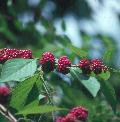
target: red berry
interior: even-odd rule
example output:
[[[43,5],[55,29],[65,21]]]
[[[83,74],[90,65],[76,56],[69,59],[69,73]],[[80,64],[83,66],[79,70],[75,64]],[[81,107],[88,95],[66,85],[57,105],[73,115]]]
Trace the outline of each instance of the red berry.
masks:
[[[54,70],[55,66],[55,59],[54,55],[50,52],[47,52],[43,53],[43,54],[39,62],[42,66],[42,70],[45,72],[49,72]]]
[[[0,62],[3,63],[9,59],[16,58],[17,58],[18,52],[18,50],[16,49],[6,48],[4,48],[2,49],[0,55],[1,53],[0,58]]]
[[[14,48],[2,48],[4,49],[0,50],[0,63],[3,63],[9,59],[16,58],[24,58],[28,59],[32,58],[32,51],[30,50],[18,50]]]
[[[64,117],[58,117],[56,120],[56,122],[64,122]]]
[[[0,62],[3,62],[9,59],[7,58],[10,57],[6,54],[2,54],[0,57]]]
[[[69,67],[71,67],[71,63],[67,56],[61,56],[58,61],[58,67],[57,68],[58,72],[65,74],[68,74],[70,72]]]
[[[102,68],[103,62],[101,60],[97,59],[93,59],[91,62],[91,66],[90,66],[92,71],[96,74],[100,74],[102,72]]]
[[[70,113],[71,114],[73,114],[75,116],[77,120],[86,121],[88,116],[88,110],[86,108],[79,106],[81,107],[76,107],[71,110]]]
[[[67,115],[64,119],[64,122],[77,122],[76,116],[74,114],[70,113],[68,114]]]
[[[71,110],[65,117],[58,117],[56,120],[56,122],[75,122],[82,121],[86,121],[88,116],[88,110],[86,108],[79,106],[81,107],[76,107]]]
[[[90,64],[91,63],[90,60],[86,59],[82,59],[81,61],[80,59],[79,66],[82,70],[83,73],[86,74],[90,74],[91,73]]]
[[[19,50],[18,52],[18,56],[19,58],[30,59],[32,58],[32,51],[30,50]]]
[[[10,93],[11,92],[9,87],[5,86],[0,86],[0,103],[3,104],[7,104],[9,99]]]
[[[32,58],[32,51],[30,50],[18,50],[14,48],[2,48],[4,49],[0,50],[0,63],[4,63],[6,61],[10,59],[17,58],[23,58],[28,59]]]
[[[76,118],[73,114],[69,114],[65,117],[58,117],[56,120],[56,122],[77,122]]]
[[[0,49],[0,57],[2,55],[3,51],[3,49]]]

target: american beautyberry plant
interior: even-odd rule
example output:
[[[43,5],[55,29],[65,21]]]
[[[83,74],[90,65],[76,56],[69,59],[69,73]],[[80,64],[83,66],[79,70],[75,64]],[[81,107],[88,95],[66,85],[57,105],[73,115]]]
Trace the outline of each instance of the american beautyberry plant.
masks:
[[[102,60],[98,59],[92,59],[92,60],[85,58],[81,59],[78,64],[72,64],[68,56],[55,57],[53,53],[48,51],[43,53],[41,57],[37,58],[33,58],[32,51],[30,50],[13,49],[9,48],[5,48],[0,50],[0,62],[2,66],[0,80],[0,82],[5,84],[0,86],[0,111],[2,115],[10,121],[13,122],[26,121],[24,122],[30,121],[41,122],[44,120],[40,119],[48,113],[51,113],[52,121],[55,122],[78,122],[80,121],[87,122],[88,118],[91,113],[89,109],[83,105],[75,106],[71,106],[74,108],[62,108],[56,105],[54,99],[54,90],[50,84],[50,80],[48,83],[49,78],[46,78],[47,74],[51,72],[51,73],[60,74],[64,75],[66,77],[70,76],[71,78],[76,80],[80,82],[87,91],[94,97],[96,97],[101,87],[103,93],[114,112],[116,112],[116,100],[114,88],[105,80],[108,80],[110,76],[110,68],[104,64]],[[68,111],[66,116],[59,115],[58,111]],[[11,114],[10,109],[12,112]]]

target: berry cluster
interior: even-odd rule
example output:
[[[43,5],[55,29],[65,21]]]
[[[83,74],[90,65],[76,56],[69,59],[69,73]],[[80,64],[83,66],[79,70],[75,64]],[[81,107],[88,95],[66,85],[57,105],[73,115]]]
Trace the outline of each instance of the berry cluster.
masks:
[[[104,72],[108,71],[108,67],[104,65],[102,61],[99,59],[87,60],[89,59],[82,59],[79,64],[79,67],[83,70],[81,71],[85,74],[89,74],[93,71],[95,74],[99,74],[103,71]]]
[[[54,55],[50,52],[47,52],[43,53],[42,57],[41,57],[39,62],[40,64],[41,66],[42,64],[42,70],[45,72],[49,72],[54,70],[55,66],[55,59]],[[71,65],[71,64],[70,60],[66,57],[68,56],[61,56],[58,60],[58,62],[57,71],[61,73],[66,74],[70,72],[68,67],[72,66]]]
[[[85,59],[84,59],[80,61],[79,64],[79,68],[81,68],[83,73],[86,74],[90,74],[91,73],[90,62],[89,60]]]
[[[50,52],[47,52],[43,53],[43,54],[40,60],[40,64],[42,65],[42,70],[45,72],[49,72],[54,70],[55,66],[55,59],[54,55]]]
[[[64,74],[68,74],[69,72],[69,68],[67,67],[71,67],[71,63],[69,59],[68,60],[67,56],[61,56],[58,61],[58,64],[57,71]]]
[[[86,121],[88,116],[88,110],[86,108],[79,106],[81,107],[76,107],[71,110],[65,117],[58,117],[56,120],[56,122],[75,122],[82,121]]]
[[[18,57],[16,58],[18,58],[31,59],[32,57],[32,51],[30,50],[18,50]]]
[[[2,48],[4,49],[0,50],[0,63],[2,63],[10,59],[17,58],[21,58],[28,59],[32,58],[32,51],[30,50],[18,50],[14,48],[15,49],[11,48]]]
[[[89,60],[87,59],[82,59],[81,61],[80,59],[79,65],[75,65],[75,66],[80,68],[84,74],[89,74],[93,71],[96,74],[101,74],[99,73],[108,71],[108,67],[104,65],[102,61],[98,59]],[[45,52],[40,59],[39,64],[42,65],[42,70],[45,72],[49,72],[54,70],[55,66],[55,59],[54,55],[50,52]],[[58,59],[57,66],[57,71],[63,74],[67,74],[71,71],[69,69],[72,65],[71,66],[71,61],[69,60],[67,56],[62,56]]]
[[[5,86],[0,86],[0,104],[2,104],[6,105],[7,104],[9,100],[10,94],[11,91],[9,87]]]

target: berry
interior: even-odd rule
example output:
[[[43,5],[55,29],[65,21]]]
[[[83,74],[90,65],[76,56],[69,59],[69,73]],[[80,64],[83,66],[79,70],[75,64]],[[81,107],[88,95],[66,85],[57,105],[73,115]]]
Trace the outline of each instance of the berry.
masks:
[[[55,66],[55,59],[54,55],[50,52],[47,52],[43,53],[43,54],[39,62],[42,66],[42,70],[45,72],[49,72],[54,70]]]
[[[82,70],[83,73],[86,74],[90,74],[91,73],[90,64],[90,60],[86,59],[82,59],[81,61],[80,59],[79,66]]]
[[[12,49],[8,48],[4,48],[3,51],[4,51],[7,56],[8,54],[8,59],[17,58],[18,54],[18,50],[14,48]]]
[[[56,122],[64,122],[65,118],[63,117],[58,117],[56,120]]]
[[[0,63],[4,63],[6,61],[10,59],[17,58],[23,58],[28,59],[32,58],[32,51],[30,50],[18,50],[14,48],[2,48],[4,49],[0,50]]]
[[[19,58],[30,59],[32,58],[32,51],[30,50],[19,50],[18,53],[19,51],[18,56]]]
[[[9,59],[16,58],[17,58],[18,52],[18,50],[16,49],[7,48],[3,48],[0,52],[0,62],[3,63]]]
[[[68,114],[67,115],[64,119],[64,122],[77,122],[76,116],[74,114],[70,113]]]
[[[10,88],[6,86],[0,86],[0,103],[3,104],[7,104],[9,100],[10,94]]]
[[[57,122],[77,122],[76,117],[72,114],[68,114],[67,116],[63,117],[58,117],[56,121]]]
[[[88,116],[88,110],[86,108],[79,106],[81,107],[76,107],[71,110],[70,113],[71,114],[73,114],[76,118],[77,120],[86,121],[86,120]]]
[[[3,54],[1,55],[0,56],[0,63],[3,63],[8,60],[8,55],[4,54]]]
[[[92,71],[96,74],[100,74],[102,71],[103,66],[102,68],[103,62],[101,60],[97,59],[93,59],[91,62],[91,66],[90,66]]]
[[[68,74],[70,71],[68,67],[71,67],[71,63],[67,56],[61,56],[58,61],[58,67],[57,68],[58,72],[65,74]]]
[[[65,117],[58,117],[56,120],[56,122],[75,122],[82,121],[86,121],[88,116],[88,110],[86,108],[79,106],[81,107],[76,107],[71,110]]]

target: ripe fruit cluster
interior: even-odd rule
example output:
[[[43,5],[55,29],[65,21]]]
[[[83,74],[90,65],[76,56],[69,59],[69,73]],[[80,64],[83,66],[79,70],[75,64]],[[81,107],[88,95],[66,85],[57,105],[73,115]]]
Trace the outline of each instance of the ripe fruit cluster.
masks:
[[[30,50],[18,50],[14,48],[2,48],[4,49],[0,50],[0,63],[2,63],[10,59],[17,58],[21,58],[28,59],[32,58],[32,51]]]
[[[88,110],[86,108],[79,106],[81,107],[76,107],[71,110],[70,111],[65,117],[58,117],[56,120],[56,122],[75,122],[82,121],[86,121],[88,116]]]
[[[42,57],[41,57],[39,62],[40,64],[41,66],[42,64],[42,70],[45,72],[49,72],[54,70],[55,66],[55,59],[54,55],[50,52],[47,52],[43,53]],[[66,74],[70,72],[69,67],[71,67],[71,63],[67,56],[61,56],[58,60],[58,62],[57,71],[61,73]]]
[[[6,105],[7,104],[9,100],[10,94],[11,91],[9,87],[5,86],[0,86],[0,104]]]
[[[104,72],[108,71],[108,67],[104,65],[102,61],[99,59],[87,60],[89,59],[82,59],[79,63],[79,67],[81,68],[83,73],[86,74],[90,74],[92,71],[96,74],[101,74],[99,73]]]
[[[55,66],[55,59],[54,55],[50,52],[47,52],[43,53],[41,60],[40,58],[40,63],[42,66],[42,70],[45,72],[49,72],[54,70]]]
[[[57,71],[63,74],[67,74],[71,71],[69,69],[72,65],[71,61],[69,60],[67,56],[61,56],[58,60],[58,62],[56,62],[54,55],[50,52],[45,52],[40,59],[39,64],[42,65],[42,69],[44,72],[48,72],[53,71],[55,67],[55,62],[57,65]],[[84,74],[91,74],[89,73],[94,72],[96,74],[101,74],[99,73],[108,71],[108,67],[104,65],[102,61],[98,59],[89,60],[87,59],[84,59],[80,60],[80,61],[78,65],[75,65],[75,66],[80,68]]]
[[[57,68],[58,72],[65,74],[69,73],[69,67],[71,67],[71,63],[67,56],[61,56],[58,61],[58,67]]]

